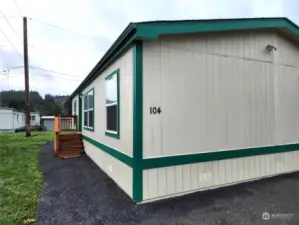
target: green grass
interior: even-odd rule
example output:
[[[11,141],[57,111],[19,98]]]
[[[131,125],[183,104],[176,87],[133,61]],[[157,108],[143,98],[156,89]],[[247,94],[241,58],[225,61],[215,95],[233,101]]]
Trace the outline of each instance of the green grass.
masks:
[[[0,225],[8,225],[23,224],[24,219],[32,218],[36,218],[36,213],[42,182],[43,182],[42,173],[38,165],[38,152],[45,141],[51,141],[54,137],[53,132],[32,132],[32,136],[27,138],[25,137],[25,133],[0,133]]]

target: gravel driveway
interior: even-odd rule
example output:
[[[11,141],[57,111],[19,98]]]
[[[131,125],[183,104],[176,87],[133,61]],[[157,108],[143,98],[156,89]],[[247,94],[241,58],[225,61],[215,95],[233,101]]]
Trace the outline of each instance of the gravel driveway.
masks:
[[[137,205],[98,167],[92,161],[87,155],[79,158],[65,160],[53,157],[53,143],[46,143],[39,154],[39,162],[44,175],[44,183],[38,208],[38,221],[34,224],[39,225],[54,224],[52,225],[76,224],[89,225],[93,224],[102,225],[144,224],[153,225],[163,224],[168,225],[214,224],[221,225],[263,224],[276,225],[290,224],[299,225],[299,173],[290,174],[268,179],[224,188],[202,192],[176,198],[141,205]],[[270,212],[270,220],[262,220],[262,212]]]

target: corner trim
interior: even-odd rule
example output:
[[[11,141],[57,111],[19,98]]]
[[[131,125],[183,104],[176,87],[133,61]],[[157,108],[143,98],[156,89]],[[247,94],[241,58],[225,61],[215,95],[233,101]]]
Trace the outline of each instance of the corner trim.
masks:
[[[88,142],[95,146],[96,147],[100,149],[106,153],[122,162],[127,165],[131,167],[133,166],[133,158],[115,149],[103,144],[103,143],[97,141],[85,135],[82,135],[83,139]]]
[[[135,41],[133,48],[133,160],[134,164],[133,169],[133,200],[136,202],[141,202],[143,199],[143,170],[142,166],[143,160],[143,93],[142,89],[143,83],[143,70],[142,66],[143,62],[143,41]]]

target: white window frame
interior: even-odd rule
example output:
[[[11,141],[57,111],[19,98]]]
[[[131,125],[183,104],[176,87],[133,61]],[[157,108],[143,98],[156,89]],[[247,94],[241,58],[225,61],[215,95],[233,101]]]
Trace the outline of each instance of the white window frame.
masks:
[[[119,75],[120,77],[119,69],[117,69],[105,78],[105,103],[106,121],[105,125],[106,127],[105,134],[108,136],[112,137],[117,138],[119,139],[120,133],[120,108],[119,110],[120,104],[120,95],[119,91],[120,87],[120,82]],[[116,77],[117,85],[116,90],[117,88],[117,100],[116,102],[107,104],[106,101],[107,97],[106,95],[107,91],[107,87],[106,82],[115,77]],[[114,106],[116,105],[117,107],[117,113],[116,117],[117,121],[116,120],[117,129],[116,131],[112,130],[108,130],[107,127],[108,116],[107,113],[107,107]]]
[[[94,103],[94,97],[95,95],[94,88],[91,89],[87,92],[84,94],[83,99],[83,128],[87,130],[94,131],[95,122],[94,120],[95,116]],[[88,108],[88,105],[90,104],[87,103],[87,109],[85,109],[85,100],[86,98],[88,102],[89,97],[88,99],[89,92],[93,92],[93,106],[92,108]],[[89,112],[92,111],[93,111],[93,127],[90,127],[89,124]],[[85,126],[85,112],[87,112],[87,126]],[[87,95],[87,98],[84,97],[86,97]]]

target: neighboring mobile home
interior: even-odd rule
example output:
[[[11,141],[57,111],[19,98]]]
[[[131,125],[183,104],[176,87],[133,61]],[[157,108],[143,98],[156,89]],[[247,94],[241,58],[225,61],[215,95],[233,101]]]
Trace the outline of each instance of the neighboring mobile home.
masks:
[[[3,131],[14,131],[19,128],[21,128],[25,126],[25,113],[22,111],[11,108],[2,108],[1,106],[0,111],[0,132]]]
[[[30,112],[30,125],[33,126],[39,126],[40,124],[40,119],[41,121],[40,114],[37,112]]]
[[[41,119],[41,123],[45,129],[45,130],[49,131],[53,131],[54,129],[54,116],[42,116]]]
[[[260,19],[238,19],[142,22],[130,24],[72,95],[73,113],[78,115],[79,129],[83,135],[85,150],[89,157],[117,183],[135,202],[145,202],[206,189],[214,188],[299,170],[299,28],[286,18],[262,18]]]

